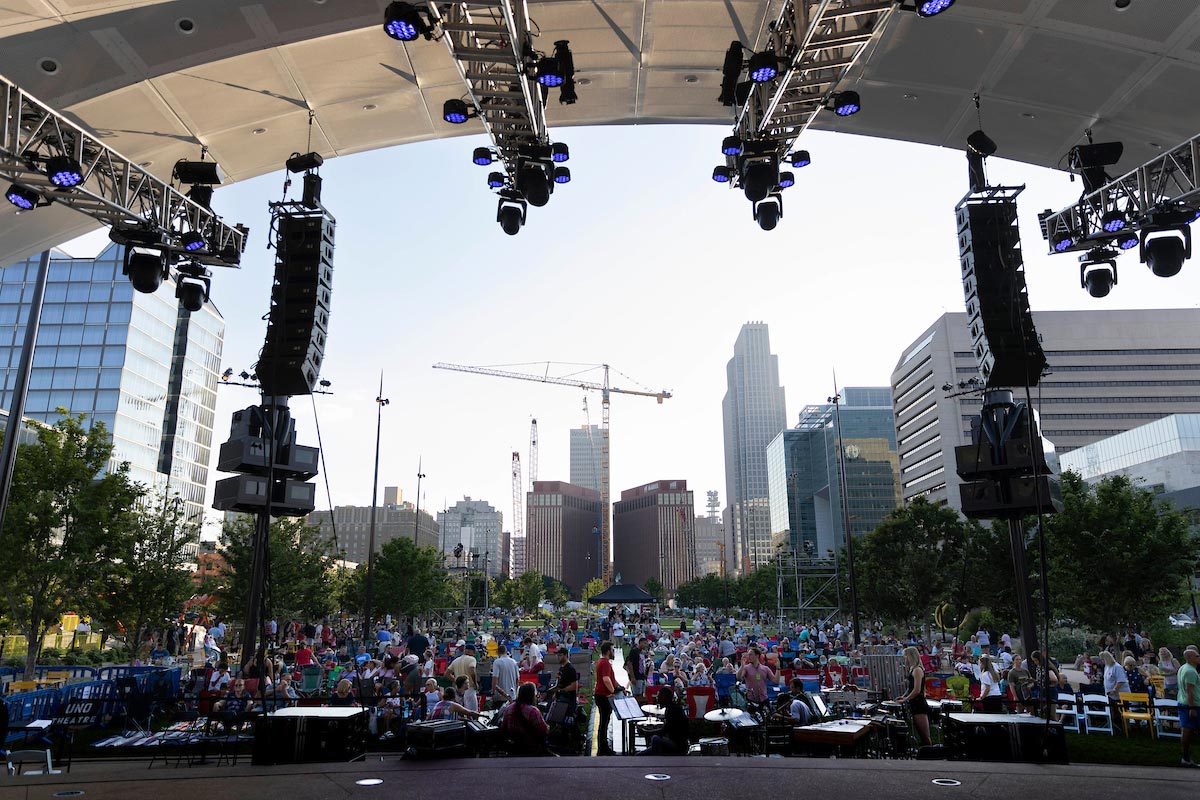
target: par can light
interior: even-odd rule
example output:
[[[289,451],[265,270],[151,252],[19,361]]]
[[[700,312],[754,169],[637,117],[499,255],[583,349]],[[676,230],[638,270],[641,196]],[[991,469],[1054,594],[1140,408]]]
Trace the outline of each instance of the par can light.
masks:
[[[566,167],[561,166],[554,168],[554,182],[557,184],[565,184],[571,182],[571,176],[570,169]]]
[[[386,10],[383,27],[386,34],[393,39],[400,41],[412,41],[418,38],[424,24],[416,10],[409,2],[391,2]]]
[[[792,166],[796,168],[802,168],[811,164],[811,157],[808,150],[801,150],[795,152],[792,156]]]
[[[1106,232],[1115,233],[1123,230],[1126,226],[1126,217],[1121,211],[1114,209],[1105,214],[1102,219],[1103,228]]]
[[[558,163],[562,163],[568,161],[570,157],[569,147],[564,143],[554,143],[551,148],[551,153],[553,162]]]
[[[489,188],[502,188],[505,184],[505,177],[503,173],[496,171],[489,173],[487,181]]]
[[[743,144],[741,140],[738,136],[732,135],[724,138],[722,143],[721,150],[722,154],[729,156],[733,156],[740,155],[743,150]]]
[[[757,83],[769,82],[778,76],[778,59],[773,52],[767,51],[755,54],[750,58],[748,69],[751,80]]]
[[[1140,242],[1138,235],[1131,231],[1125,230],[1116,240],[1117,246],[1122,250],[1129,250],[1138,246]]]
[[[443,117],[446,122],[453,124],[462,124],[466,122],[470,115],[469,109],[464,101],[460,99],[451,99],[446,101],[443,106]]]
[[[46,167],[46,173],[52,183],[61,188],[71,188],[83,183],[82,169],[79,162],[68,156],[59,156],[49,157]]]
[[[714,168],[712,175],[712,180],[719,183],[727,183],[731,180],[732,174],[730,168],[724,165],[721,165]]]
[[[489,166],[493,161],[493,155],[490,149],[486,147],[479,147],[474,149],[472,159],[473,163],[480,166]]]
[[[562,85],[564,81],[557,59],[550,57],[544,57],[539,60],[537,68],[537,82],[542,85],[551,88],[557,87]]]
[[[854,91],[844,91],[834,95],[834,111],[836,115],[844,117],[858,113],[861,109],[861,100],[859,94]]]
[[[795,181],[794,174],[789,171],[784,171],[779,174],[779,182],[778,184],[780,188],[788,188],[794,185]]]
[[[21,210],[32,210],[42,198],[36,191],[12,183],[6,192],[6,199],[14,206]]]
[[[205,248],[206,242],[202,234],[196,231],[189,231],[182,234],[180,241],[185,250],[189,252],[195,252]]]
[[[947,10],[954,4],[955,0],[917,0],[916,9],[918,16],[926,18],[935,16]]]

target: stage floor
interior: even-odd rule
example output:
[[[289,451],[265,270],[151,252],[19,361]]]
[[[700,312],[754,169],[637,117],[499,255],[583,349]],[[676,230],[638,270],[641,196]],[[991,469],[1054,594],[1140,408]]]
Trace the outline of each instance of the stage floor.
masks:
[[[485,791],[490,800],[528,800],[530,791],[605,800],[640,798],[694,800],[699,797],[774,797],[787,787],[801,787],[804,796],[831,797],[877,796],[883,791],[892,800],[966,797],[1005,800],[1038,792],[1058,800],[1112,796],[1195,799],[1200,782],[1200,770],[1179,768],[1140,768],[1099,765],[1052,765],[768,758],[640,757],[513,759],[459,759],[417,762],[375,756],[362,763],[254,767],[245,761],[234,767],[148,768],[146,762],[76,762],[70,775],[42,777],[0,777],[0,800],[36,800],[79,789],[86,800],[127,800],[131,797],[168,797],[172,800],[211,800],[215,798],[284,797],[295,800],[353,797],[404,798],[438,797],[470,785]],[[961,785],[943,788],[931,782],[937,779],[959,781]],[[356,780],[381,779],[379,786],[358,786]],[[669,780],[651,781],[644,776],[657,773],[671,776]]]

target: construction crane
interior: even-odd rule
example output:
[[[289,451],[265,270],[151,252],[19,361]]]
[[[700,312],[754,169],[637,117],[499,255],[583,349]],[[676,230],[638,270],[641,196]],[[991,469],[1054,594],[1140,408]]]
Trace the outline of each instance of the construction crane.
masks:
[[[512,540],[510,544],[510,577],[518,577],[523,572],[524,564],[514,564],[512,556],[516,549],[516,540],[524,538],[523,520],[523,487],[520,455],[518,451],[512,451],[512,489],[513,513]]]
[[[538,435],[537,420],[535,417],[531,422],[530,438],[529,445],[529,468],[530,486],[532,490],[532,484],[538,480]]]
[[[610,497],[610,395],[614,393],[655,398],[659,404],[673,395],[668,391],[648,391],[617,388],[610,385],[610,368],[608,364],[594,365],[604,371],[601,384],[572,377],[556,377],[548,374],[552,362],[542,362],[546,367],[544,374],[521,373],[481,366],[458,365],[438,362],[432,366],[436,369],[440,369],[572,387],[589,391],[600,391],[602,399],[601,450],[601,525],[602,579],[608,585],[612,579],[612,565]]]

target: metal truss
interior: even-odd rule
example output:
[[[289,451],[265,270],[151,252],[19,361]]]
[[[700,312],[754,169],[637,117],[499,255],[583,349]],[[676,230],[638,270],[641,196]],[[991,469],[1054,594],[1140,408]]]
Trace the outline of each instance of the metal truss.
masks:
[[[807,555],[797,555],[788,545],[778,548],[775,560],[777,583],[777,615],[780,624],[797,621],[808,623],[816,622],[821,625],[836,616],[840,610],[838,582],[839,576],[839,565],[836,558],[819,558]]]
[[[1051,254],[1058,252],[1085,251],[1114,241],[1120,236],[1152,224],[1151,216],[1158,212],[1186,211],[1200,208],[1200,134],[1088,194],[1083,195],[1078,202],[1057,212],[1042,216],[1042,234],[1048,243]],[[1103,215],[1114,210],[1125,212],[1127,221],[1126,228],[1118,233],[1105,232],[1103,225]],[[1061,235],[1070,235],[1073,243],[1062,250],[1055,250],[1055,242]]]
[[[734,132],[745,142],[766,142],[781,160],[788,153],[796,139],[810,126],[820,111],[827,106],[833,91],[864,53],[868,44],[881,34],[897,5],[896,0],[821,0],[815,4],[801,0],[788,0],[755,46],[754,52],[773,52],[780,58],[780,75],[775,81],[754,84],[745,103],[736,109]],[[727,165],[736,172],[737,157],[729,156]]]
[[[117,230],[137,232],[162,241],[166,249],[185,255],[190,260],[213,266],[238,266],[249,231],[239,226],[232,226],[97,139],[94,135],[26,93],[4,76],[0,76],[5,114],[3,130],[0,136],[0,176],[39,193],[46,200],[65,205]],[[45,162],[53,156],[69,156],[81,165],[84,181],[71,189],[61,189],[50,182],[45,172]],[[208,246],[204,250],[188,251],[180,243],[181,234],[192,231],[203,233]]]
[[[493,143],[498,158],[511,183],[516,183],[518,153],[523,146],[549,145],[542,89],[535,79],[537,56],[534,51],[527,8],[525,0],[494,0],[487,2],[438,3],[430,0],[429,5],[432,23],[438,28],[466,86],[473,106]]]

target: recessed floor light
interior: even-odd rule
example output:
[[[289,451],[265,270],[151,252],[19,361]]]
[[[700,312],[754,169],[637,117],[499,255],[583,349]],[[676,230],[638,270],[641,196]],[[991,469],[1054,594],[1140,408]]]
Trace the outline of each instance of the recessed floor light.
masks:
[[[186,35],[189,35],[195,32],[197,28],[195,21],[193,19],[184,17],[176,21],[176,26],[178,31]]]
[[[53,75],[58,73],[60,67],[59,62],[52,58],[44,58],[38,61],[38,68],[44,73],[48,75]]]
[[[1022,112],[1021,117],[1028,119],[1032,119],[1036,118],[1034,113],[1029,112]]]
[[[579,85],[590,85],[592,79],[586,78],[578,78],[575,82]]]
[[[377,778],[368,778],[366,779],[362,779],[355,781],[356,785],[365,786],[374,786],[382,784],[384,780]]]
[[[696,75],[692,75],[688,74],[683,79],[685,83],[695,83],[698,81],[698,77]]]
[[[918,95],[914,93],[905,93],[903,96],[904,99],[909,100],[914,100],[918,98]]]
[[[934,785],[948,787],[960,786],[961,782],[956,780],[939,778],[940,779],[933,779],[932,782]]]
[[[251,131],[255,135],[261,135],[267,133],[267,128],[263,127],[259,127],[261,128],[256,128]]]
[[[370,104],[366,104],[361,108],[365,111],[371,111],[377,109],[377,105],[372,103],[368,103]]]
[[[663,781],[670,780],[671,776],[667,774],[659,773],[652,773],[644,776],[645,779],[652,781]]]
[[[139,167],[146,168],[150,167],[155,163],[151,160],[139,163]]]
[[[1162,149],[1162,145],[1159,143],[1151,141],[1151,142],[1146,143],[1152,148],[1157,149]]]

